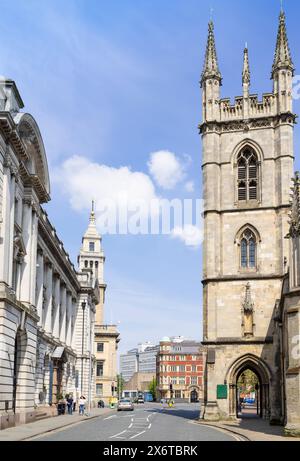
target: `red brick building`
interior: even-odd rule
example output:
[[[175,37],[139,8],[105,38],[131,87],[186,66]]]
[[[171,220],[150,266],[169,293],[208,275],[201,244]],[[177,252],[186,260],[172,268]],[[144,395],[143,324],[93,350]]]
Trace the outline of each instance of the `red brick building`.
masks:
[[[183,399],[190,402],[201,400],[203,397],[204,384],[203,380],[204,372],[204,353],[200,342],[185,339],[181,337],[175,338],[166,338],[161,339],[157,359],[157,395],[158,399],[171,397],[171,390],[170,385],[172,386],[173,394],[173,398],[177,399]]]

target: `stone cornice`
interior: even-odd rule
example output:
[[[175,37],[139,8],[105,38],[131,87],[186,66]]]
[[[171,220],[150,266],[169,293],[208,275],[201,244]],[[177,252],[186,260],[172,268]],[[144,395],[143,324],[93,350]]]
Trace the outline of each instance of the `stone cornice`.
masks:
[[[254,207],[248,206],[250,207],[239,207],[231,209],[225,210],[218,210],[214,209],[204,210],[204,216],[205,216],[209,213],[219,214],[220,215],[229,213],[244,212],[255,211],[253,212],[264,211],[275,211],[277,212],[283,209],[290,209],[290,204],[285,204],[287,205],[281,204],[283,205],[275,206],[265,207],[257,205]]]
[[[262,129],[267,128],[271,128],[275,129],[283,123],[286,123],[293,126],[296,122],[297,116],[291,112],[287,112],[279,115],[273,115],[260,117],[256,117],[245,120],[242,118],[235,118],[230,120],[218,121],[217,120],[203,123],[198,126],[200,134],[206,134],[210,132],[214,132],[220,135],[227,132],[234,132],[239,131],[248,132],[252,130]]]
[[[35,321],[37,322],[39,321],[39,317],[36,310],[34,306],[30,305],[27,305],[16,299],[16,296],[13,290],[4,282],[0,282],[0,301],[2,301],[20,310],[20,311],[24,311],[27,315]]]
[[[273,337],[267,336],[269,337],[262,338],[258,337],[258,338],[245,339],[237,338],[218,338],[214,341],[210,341],[206,340],[202,341],[202,345],[205,346],[215,346],[232,344],[233,345],[256,345],[273,344]]]
[[[26,150],[26,148],[17,131],[15,123],[10,113],[5,111],[0,111],[0,130],[4,136],[7,143],[11,145],[14,151],[19,155],[20,159],[24,160],[28,160],[28,156]]]
[[[287,375],[296,375],[300,374],[300,367],[296,367],[294,368],[289,368],[286,372]]]
[[[230,161],[222,161],[218,162],[214,161],[206,161],[208,162],[203,162],[201,167],[202,167],[203,170],[206,166],[213,165],[217,166],[219,167],[225,165],[230,165],[233,163]],[[285,155],[280,155],[276,157],[272,157],[266,158],[264,159],[264,163],[269,161],[273,161],[275,162],[281,159],[285,158],[289,158],[293,160],[295,160],[295,156],[290,154],[283,154]]]
[[[280,275],[281,274],[275,275],[277,274],[265,274],[267,275],[259,274],[255,274],[250,272],[241,275],[231,276],[225,276],[211,277],[203,279],[202,283],[203,285],[207,285],[209,283],[230,282],[244,281],[248,281],[253,280],[253,281],[264,280],[283,280],[284,276],[284,274]]]
[[[55,238],[52,233],[52,228],[49,227],[47,221],[46,222],[39,216],[38,226],[39,228],[39,237],[44,241],[44,245],[49,249],[51,255],[57,262],[57,264],[65,275],[72,285],[76,292],[80,292],[80,284],[77,278],[76,274],[75,269],[64,250],[57,245]]]

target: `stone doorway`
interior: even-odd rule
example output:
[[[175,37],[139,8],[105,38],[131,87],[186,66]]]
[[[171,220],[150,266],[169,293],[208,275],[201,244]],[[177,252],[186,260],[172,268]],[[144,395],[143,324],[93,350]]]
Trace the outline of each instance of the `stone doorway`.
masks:
[[[230,416],[234,418],[240,418],[244,419],[249,418],[260,418],[269,419],[270,415],[270,400],[269,396],[270,382],[270,374],[267,366],[259,357],[248,355],[238,359],[233,365],[229,372],[229,408]],[[244,402],[244,394],[248,394],[247,385],[249,388],[251,383],[255,397],[254,402]],[[243,396],[243,405],[241,400]]]
[[[236,413],[237,418],[249,419],[253,418],[262,417],[262,398],[261,388],[262,388],[260,379],[251,369],[247,369],[241,372],[237,378],[236,394],[237,404],[236,402],[237,415]]]

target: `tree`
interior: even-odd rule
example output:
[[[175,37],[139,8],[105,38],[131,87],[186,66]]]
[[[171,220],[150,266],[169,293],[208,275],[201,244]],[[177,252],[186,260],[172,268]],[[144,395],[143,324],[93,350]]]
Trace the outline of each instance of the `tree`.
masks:
[[[238,382],[238,386],[241,390],[243,393],[254,392],[256,387],[259,383],[259,381],[257,375],[250,370],[245,370],[241,375],[239,378]]]
[[[119,400],[122,396],[122,395],[124,387],[125,382],[122,376],[122,374],[118,374],[117,377],[117,389]]]
[[[151,382],[149,386],[149,391],[152,396],[154,401],[156,400],[156,392],[157,382],[155,377],[154,377]]]

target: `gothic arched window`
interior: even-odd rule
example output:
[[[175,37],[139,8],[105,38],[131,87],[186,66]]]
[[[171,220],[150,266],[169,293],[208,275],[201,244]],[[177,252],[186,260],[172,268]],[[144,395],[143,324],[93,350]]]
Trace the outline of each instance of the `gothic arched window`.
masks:
[[[240,252],[241,266],[244,270],[248,268],[252,269],[256,268],[257,262],[257,242],[255,234],[249,229],[246,229],[243,233],[241,237],[241,248]]]
[[[247,147],[240,152],[237,160],[238,176],[238,200],[241,201],[258,200],[258,159],[256,154],[251,148]]]

